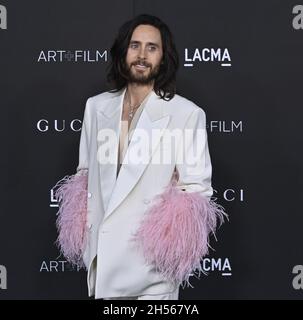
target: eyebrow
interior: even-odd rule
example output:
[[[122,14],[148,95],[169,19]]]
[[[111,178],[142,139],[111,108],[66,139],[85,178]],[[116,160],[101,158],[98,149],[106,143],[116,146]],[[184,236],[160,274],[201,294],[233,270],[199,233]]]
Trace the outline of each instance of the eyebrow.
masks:
[[[136,40],[132,40],[131,39],[130,44],[140,44],[141,42]],[[158,47],[159,49],[159,45],[156,43],[151,42],[147,42],[148,45],[152,45]]]

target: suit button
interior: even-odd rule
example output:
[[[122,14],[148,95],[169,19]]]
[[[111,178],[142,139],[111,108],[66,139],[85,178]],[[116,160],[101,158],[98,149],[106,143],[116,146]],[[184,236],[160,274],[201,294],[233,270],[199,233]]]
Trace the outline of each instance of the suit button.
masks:
[[[87,197],[90,198],[91,198],[92,194],[89,192],[88,191]]]
[[[92,228],[92,224],[91,223],[87,223],[87,228],[90,229]]]
[[[146,204],[150,203],[150,200],[149,199],[145,199],[142,201]]]

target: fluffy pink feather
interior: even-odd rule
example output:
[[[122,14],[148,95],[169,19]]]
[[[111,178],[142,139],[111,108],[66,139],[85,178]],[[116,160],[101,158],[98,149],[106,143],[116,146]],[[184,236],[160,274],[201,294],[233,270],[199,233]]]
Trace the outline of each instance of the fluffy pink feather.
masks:
[[[208,254],[210,231],[214,234],[217,224],[217,219],[219,219],[221,225],[226,214],[222,206],[198,192],[185,192],[175,188],[176,180],[173,179],[162,194],[156,196],[152,205],[147,212],[132,240],[134,240],[142,251],[148,264],[153,264],[159,272],[163,274],[169,280],[179,285],[186,284],[192,286],[189,282],[189,277],[197,272],[204,272],[200,262],[203,257]]]
[[[56,222],[57,229],[59,234],[56,243],[60,250],[70,264],[80,267],[84,267],[82,256],[85,245],[87,210],[87,199],[88,177],[88,173],[87,169],[83,169],[76,174],[67,176],[57,182],[54,188],[54,194],[59,203],[59,209],[57,213],[58,216]]]

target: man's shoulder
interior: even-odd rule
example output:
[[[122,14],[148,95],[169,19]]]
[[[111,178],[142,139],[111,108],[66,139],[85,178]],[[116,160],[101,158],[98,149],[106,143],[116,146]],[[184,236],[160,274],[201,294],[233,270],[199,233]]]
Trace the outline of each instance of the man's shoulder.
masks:
[[[90,97],[87,100],[85,110],[86,108],[87,113],[93,115],[95,111],[101,108],[101,109],[109,103],[110,103],[111,100],[121,94],[121,91],[115,91],[117,92],[109,91],[105,91]]]
[[[106,91],[102,92],[93,96],[89,97],[88,100],[90,103],[94,103],[109,100],[117,96],[122,93],[119,91],[114,91],[116,92],[110,91]]]
[[[204,114],[205,114],[205,112],[203,108],[199,105],[198,105],[193,101],[179,94],[175,94],[173,98],[169,101],[169,104],[173,112],[183,113],[186,115],[192,114],[194,111],[199,110]]]

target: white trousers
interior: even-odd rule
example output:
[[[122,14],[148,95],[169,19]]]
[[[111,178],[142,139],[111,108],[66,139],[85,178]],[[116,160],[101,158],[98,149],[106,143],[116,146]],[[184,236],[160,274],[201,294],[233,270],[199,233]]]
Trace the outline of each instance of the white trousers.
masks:
[[[165,294],[155,295],[145,295],[129,297],[114,297],[102,298],[105,300],[179,300],[179,288],[173,292]]]

